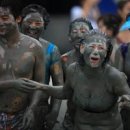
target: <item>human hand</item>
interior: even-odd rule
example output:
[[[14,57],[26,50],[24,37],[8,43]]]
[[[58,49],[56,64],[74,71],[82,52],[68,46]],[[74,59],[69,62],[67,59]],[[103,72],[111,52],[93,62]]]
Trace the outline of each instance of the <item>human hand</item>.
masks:
[[[124,95],[120,97],[118,102],[119,108],[124,109],[122,108],[130,109],[130,95]]]
[[[28,108],[25,113],[24,115],[22,124],[21,129],[31,129],[33,127],[35,118],[34,117],[34,113],[32,109],[30,108]]]
[[[39,83],[35,81],[24,78],[21,78],[21,80],[23,80],[26,86],[31,87],[33,88],[31,89],[39,90],[37,89],[42,90],[46,90],[47,86],[47,85]]]
[[[28,83],[28,85],[24,80],[20,79],[14,79],[16,80],[12,80],[10,83],[13,88],[20,91],[25,92],[30,92],[35,90],[34,86]]]

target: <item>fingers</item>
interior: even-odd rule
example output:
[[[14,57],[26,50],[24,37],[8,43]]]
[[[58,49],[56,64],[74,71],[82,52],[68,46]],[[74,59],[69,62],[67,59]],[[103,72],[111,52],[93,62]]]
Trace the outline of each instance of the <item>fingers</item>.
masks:
[[[34,88],[23,85],[20,86],[22,87],[18,87],[18,91],[19,90],[23,92],[27,93],[37,90]]]

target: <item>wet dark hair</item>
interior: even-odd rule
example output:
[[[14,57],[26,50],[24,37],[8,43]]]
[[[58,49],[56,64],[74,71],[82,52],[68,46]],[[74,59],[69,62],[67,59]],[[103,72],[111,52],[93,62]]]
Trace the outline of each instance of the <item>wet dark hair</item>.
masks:
[[[68,35],[70,36],[71,31],[73,24],[75,24],[77,22],[81,22],[86,23],[86,24],[89,28],[91,31],[93,28],[90,22],[85,18],[78,18],[76,19],[70,23],[69,28],[69,34]]]
[[[117,6],[119,10],[122,10],[127,3],[130,2],[130,0],[119,0],[119,2],[117,2]]]
[[[31,4],[27,6],[22,10],[21,17],[22,15],[22,19],[28,15],[28,14],[33,13],[39,13],[42,17],[45,23],[44,29],[45,27],[45,30],[47,26],[50,21],[50,16],[46,9],[40,5],[36,4]]]
[[[20,0],[15,0],[17,1],[13,0],[0,0],[0,7],[4,8],[5,9],[9,9],[10,13],[14,16],[15,20],[19,15],[20,17],[20,14],[22,9],[22,5]]]
[[[83,43],[88,44],[91,42],[89,41],[95,41],[95,39],[96,39],[106,42],[107,48],[107,54],[102,64],[103,68],[106,64],[107,62],[108,64],[112,51],[113,47],[111,42],[111,38],[109,37],[104,33],[98,30],[90,30],[87,34],[83,42]],[[83,54],[81,54],[79,60],[78,61],[79,65],[84,66],[85,62],[83,56]]]
[[[114,37],[118,34],[121,23],[121,19],[118,15],[110,14],[105,14],[107,15],[100,16],[97,21],[99,23],[101,20],[106,27],[108,29],[112,31],[112,36]]]

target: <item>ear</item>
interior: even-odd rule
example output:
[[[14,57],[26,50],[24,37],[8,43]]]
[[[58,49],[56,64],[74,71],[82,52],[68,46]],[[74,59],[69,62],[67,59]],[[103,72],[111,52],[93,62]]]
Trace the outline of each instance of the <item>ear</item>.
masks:
[[[16,21],[18,24],[22,21],[22,17],[20,16],[19,15],[16,19]]]
[[[80,47],[80,53],[83,54],[85,50],[85,44],[81,44]]]

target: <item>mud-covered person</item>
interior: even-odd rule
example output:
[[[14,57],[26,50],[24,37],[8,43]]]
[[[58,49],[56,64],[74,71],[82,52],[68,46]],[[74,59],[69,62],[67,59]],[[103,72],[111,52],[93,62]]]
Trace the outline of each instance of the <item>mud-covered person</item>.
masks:
[[[66,72],[69,65],[79,60],[80,54],[80,47],[82,43],[80,43],[80,40],[86,36],[86,34],[88,31],[93,29],[92,25],[91,24],[87,19],[83,18],[77,18],[77,19],[71,22],[69,28],[69,35],[68,33],[69,38],[69,42],[72,44],[73,48],[73,49],[66,53],[61,56],[61,59],[63,68],[64,76],[64,81],[66,78]],[[72,130],[74,121],[74,116],[75,107],[72,101],[68,101],[67,104],[67,111],[65,115],[65,117],[63,123],[63,127],[67,130]]]
[[[44,67],[42,49],[40,43],[36,40],[20,33],[18,27],[16,20],[17,16],[19,15],[14,5],[15,4],[9,4],[10,1],[6,0],[2,0],[1,2],[0,0],[0,130],[27,130],[32,128],[35,121],[34,115],[34,111],[36,107],[40,97],[41,93],[39,90],[33,93],[28,93],[25,89],[26,87],[22,81],[17,79],[23,77],[39,82],[43,82],[44,78]]]
[[[80,49],[82,55],[81,59],[77,62],[71,64],[67,70],[66,82],[65,82],[64,86],[51,86],[39,83],[26,79],[23,80],[33,85],[34,85],[34,89],[38,89],[42,90],[50,95],[54,96],[55,98],[66,99],[70,99],[72,98],[76,108],[76,113],[74,123],[74,130],[99,130],[97,129],[104,130],[123,130],[122,120],[118,107],[119,106],[122,108],[130,108],[130,89],[127,83],[125,74],[119,71],[107,63],[109,60],[112,48],[111,40],[104,34],[98,31],[93,30],[87,34],[87,38],[85,46]],[[120,99],[119,101],[119,97],[121,97]]]
[[[53,85],[62,85],[63,83],[63,75],[60,57],[61,56],[58,48],[56,45],[50,42],[43,39],[42,36],[50,20],[50,17],[46,9],[43,7],[39,5],[35,4],[31,4],[27,6],[22,10],[21,19],[22,17],[22,19],[20,23],[20,29],[22,32],[23,33],[34,38],[35,38],[41,43],[43,52],[45,57],[45,65],[46,63],[45,72],[46,72],[45,79],[45,83],[48,84],[49,84],[51,76]],[[47,129],[51,130],[54,126],[55,122],[56,123],[61,103],[61,101],[57,99],[51,98],[51,102],[49,105],[48,100],[48,95],[44,95],[41,99],[37,108],[37,116],[36,129]],[[44,101],[44,96],[47,99],[45,100]]]

